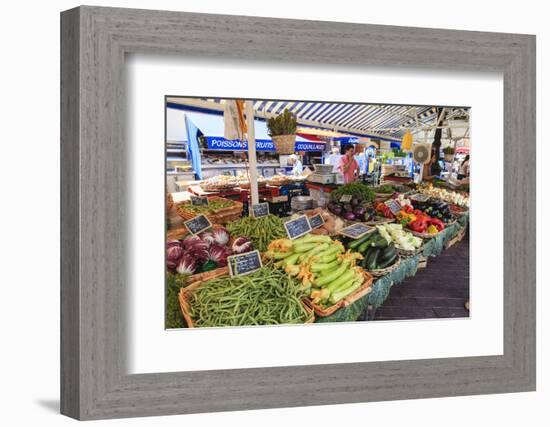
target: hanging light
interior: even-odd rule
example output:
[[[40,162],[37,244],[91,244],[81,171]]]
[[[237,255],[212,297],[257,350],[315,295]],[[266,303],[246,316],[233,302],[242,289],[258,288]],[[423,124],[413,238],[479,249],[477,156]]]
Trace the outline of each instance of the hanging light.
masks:
[[[401,150],[404,151],[410,151],[412,150],[413,140],[413,136],[412,134],[408,129],[403,136],[401,144]]]

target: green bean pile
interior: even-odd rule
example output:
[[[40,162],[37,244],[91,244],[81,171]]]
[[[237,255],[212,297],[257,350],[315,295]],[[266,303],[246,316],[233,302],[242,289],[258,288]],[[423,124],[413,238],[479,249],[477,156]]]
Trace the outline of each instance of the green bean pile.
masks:
[[[232,207],[235,203],[231,200],[225,199],[220,200],[210,200],[208,205],[194,205],[190,202],[184,204],[185,210],[195,213],[199,214],[204,213],[213,213],[218,210],[224,208]]]
[[[236,221],[229,223],[226,227],[233,237],[243,236],[251,239],[255,249],[257,249],[261,252],[265,252],[270,242],[274,240],[287,237],[284,227],[282,219],[272,214],[258,218],[248,217],[244,217]]]
[[[188,299],[190,315],[196,327],[209,327],[303,323],[308,319],[309,314],[301,302],[301,298],[305,295],[299,289],[299,283],[282,271],[275,269],[270,266],[265,266],[258,271],[245,276],[225,277],[215,278],[206,282],[191,293]]]

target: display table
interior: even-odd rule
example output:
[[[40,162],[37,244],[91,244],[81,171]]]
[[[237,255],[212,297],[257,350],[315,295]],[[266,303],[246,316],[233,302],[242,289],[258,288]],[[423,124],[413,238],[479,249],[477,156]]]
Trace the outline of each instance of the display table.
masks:
[[[340,309],[330,316],[317,318],[316,322],[320,323],[327,322],[341,322],[358,320],[365,311],[370,307],[374,310],[381,306],[388,297],[391,287],[402,282],[407,278],[415,275],[420,263],[425,259],[439,255],[445,247],[447,243],[452,241],[456,237],[463,233],[468,224],[469,214],[465,213],[458,218],[457,222],[449,226],[435,237],[426,241],[425,240],[423,252],[414,256],[406,258],[402,258],[398,267],[390,273],[381,277],[373,283],[371,292],[348,306]]]

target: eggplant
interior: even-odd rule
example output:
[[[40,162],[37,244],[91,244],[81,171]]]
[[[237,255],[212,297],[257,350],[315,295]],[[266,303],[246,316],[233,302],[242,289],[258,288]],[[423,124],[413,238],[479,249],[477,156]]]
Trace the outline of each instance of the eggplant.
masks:
[[[355,196],[353,196],[351,200],[351,205],[353,206],[357,206],[361,203],[361,199],[359,197]]]
[[[343,216],[346,220],[352,221],[356,219],[356,217],[353,212],[349,211],[346,211]]]
[[[364,207],[360,206],[356,206],[352,211],[355,216],[360,220],[361,220],[365,217],[366,211],[366,210]]]
[[[332,213],[339,216],[342,214],[343,210],[341,206],[339,205],[335,205],[333,208]]]
[[[343,210],[347,212],[352,212],[353,208],[351,204],[349,203],[347,203],[343,205]]]

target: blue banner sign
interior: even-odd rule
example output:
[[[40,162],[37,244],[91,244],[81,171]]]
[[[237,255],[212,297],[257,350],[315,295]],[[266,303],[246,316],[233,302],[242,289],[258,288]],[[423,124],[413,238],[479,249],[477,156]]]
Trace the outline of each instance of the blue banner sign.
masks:
[[[248,149],[248,145],[247,141],[235,140],[228,140],[222,137],[206,137],[207,148],[213,150],[245,151]],[[303,142],[296,142],[295,147],[295,151],[323,151],[325,148],[325,143]],[[275,151],[275,147],[272,140],[258,139],[256,142],[256,147],[257,151]]]
[[[336,141],[338,141],[342,143],[354,144],[358,143],[359,139],[358,137],[352,136],[348,136],[346,137],[337,137],[333,139]]]
[[[295,151],[324,151],[325,149],[325,145],[324,143],[304,142],[296,142],[295,145]]]

